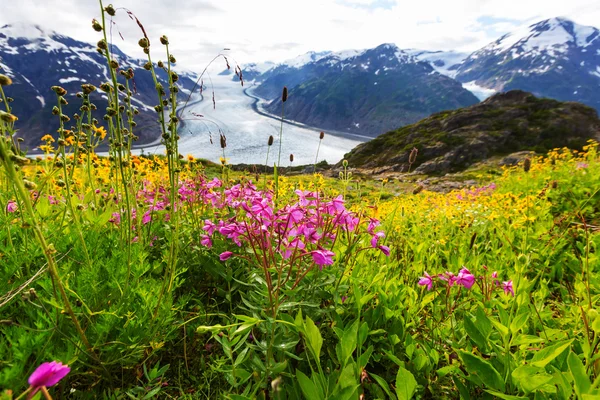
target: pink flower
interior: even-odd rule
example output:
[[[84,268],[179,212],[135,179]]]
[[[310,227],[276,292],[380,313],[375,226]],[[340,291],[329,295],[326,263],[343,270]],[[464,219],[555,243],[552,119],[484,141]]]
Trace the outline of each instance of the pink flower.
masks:
[[[385,233],[383,231],[379,231],[379,232],[373,234],[371,241],[371,245],[374,249],[375,248],[377,247],[377,243],[379,239],[385,237]]]
[[[475,282],[475,276],[471,274],[469,270],[465,268],[462,268],[459,273],[454,279],[455,283],[463,286],[467,289],[471,288]]]
[[[211,248],[212,246],[212,242],[209,236],[207,235],[203,235],[200,243],[204,246],[208,248]]]
[[[492,278],[494,278],[494,279],[498,277],[498,272],[496,271],[495,270],[492,274]]]
[[[219,257],[221,261],[225,261],[230,258],[233,254],[231,251],[226,251],[222,253],[221,253]]]
[[[151,213],[152,212],[148,211],[143,215],[142,222],[145,225],[149,223],[152,220]]]
[[[377,247],[385,256],[389,256],[390,254],[390,250],[388,246],[381,245]]]
[[[207,235],[212,235],[217,227],[213,222],[207,219],[206,221],[205,219],[205,224],[202,229],[206,231],[209,234]]]
[[[433,283],[433,279],[426,271],[424,274],[425,276],[420,278],[419,282],[418,280],[418,285],[422,286],[426,286],[428,291],[432,290]]]
[[[29,378],[28,382],[34,390],[33,393],[35,393],[42,387],[50,387],[55,385],[70,372],[70,367],[59,362],[54,361],[52,362],[46,362],[41,364],[32,374]]]
[[[502,282],[501,286],[505,293],[506,294],[512,294],[513,298],[515,296],[512,279],[509,281]]]
[[[367,230],[369,233],[373,234],[375,228],[380,225],[380,221],[376,219],[372,218],[370,218],[370,219]]]
[[[327,250],[315,250],[311,252],[313,259],[316,264],[320,266],[325,265],[333,265],[333,261],[332,257],[336,254],[334,252]]]
[[[17,211],[18,207],[17,203],[15,201],[9,200],[6,207],[6,211],[9,213],[13,213]]]

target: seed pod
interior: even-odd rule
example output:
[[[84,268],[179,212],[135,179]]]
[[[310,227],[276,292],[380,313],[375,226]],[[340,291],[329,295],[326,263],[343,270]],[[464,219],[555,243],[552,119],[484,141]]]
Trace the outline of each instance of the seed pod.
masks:
[[[178,75],[173,71],[171,73],[171,78],[173,83],[177,82],[179,79]]]
[[[162,35],[164,36],[161,36],[160,40],[161,44],[166,45],[170,44],[169,43],[168,39],[166,35]]]
[[[37,188],[37,184],[34,183],[34,182],[24,179],[23,181],[25,188],[29,190],[33,190]]]
[[[31,161],[26,157],[20,156],[18,155],[12,154],[11,153],[10,158],[15,164],[20,165],[25,165],[29,163]]]
[[[12,79],[5,75],[1,74],[0,75],[0,86],[8,86],[12,84]]]
[[[111,60],[110,63],[111,68],[114,69],[118,69],[119,65],[117,61],[115,60]]]
[[[60,113],[60,111],[57,106],[54,106],[52,109],[52,114],[55,115],[59,115]]]
[[[59,99],[60,104],[63,105],[67,105],[68,103],[66,99],[64,97],[60,96]]]
[[[418,154],[418,150],[415,146],[411,151],[409,155],[409,161],[408,159],[409,164],[413,164],[416,160],[416,158]]]
[[[523,169],[526,173],[527,172],[530,170],[531,166],[531,159],[528,157],[524,159],[523,165]]]
[[[163,68],[164,67],[164,63],[160,60],[157,62],[157,66],[160,68]]]
[[[12,114],[4,112],[5,111],[0,111],[0,120],[4,121],[5,122],[10,123],[14,122],[18,120],[18,118]]]
[[[325,136],[324,132],[321,131],[319,137],[320,140],[323,140],[324,138],[324,134]]]
[[[100,89],[108,93],[112,91],[112,86],[107,82],[100,84]]]
[[[81,85],[82,90],[85,95],[88,95],[97,89],[96,88],[94,85],[88,84],[85,84]]]
[[[290,154],[289,161],[290,159],[290,162],[291,164],[294,160],[294,155],[292,154]]]
[[[221,148],[226,148],[226,137],[222,134],[220,134],[220,144]]]
[[[92,22],[92,26],[95,31],[100,32],[103,30],[102,25],[95,19],[93,19]]]
[[[286,86],[284,86],[282,94],[282,102],[286,102],[288,97],[288,90]]]
[[[60,118],[63,123],[69,122],[70,121],[70,117],[66,116],[68,115],[62,114],[61,114]]]
[[[154,107],[155,111],[158,113],[160,113],[163,109],[162,105],[158,105]]]
[[[274,139],[272,135],[270,136],[269,137],[268,142],[268,146],[272,146],[273,144]]]
[[[147,38],[143,37],[145,38],[141,38],[138,42],[139,46],[143,48],[147,48],[151,45],[150,44]]]
[[[124,85],[120,83],[117,86],[118,90],[122,92],[124,92],[126,89],[125,85]],[[122,70],[121,72],[123,72]]]
[[[109,4],[104,10],[111,16],[115,16],[116,12],[112,4]]]
[[[149,62],[146,62],[143,67],[146,70],[151,70],[152,66],[153,65]]]
[[[97,47],[103,50],[107,50],[108,46],[107,47],[107,42],[103,39],[102,39],[97,43]]]
[[[169,61],[173,64],[177,63],[176,62],[176,58],[172,55],[169,56]]]
[[[128,68],[127,73],[127,74],[126,78],[128,79],[132,79],[134,76],[134,70],[132,68]]]
[[[67,93],[67,91],[63,88],[59,86],[52,86],[51,89],[59,96],[65,96]]]
[[[76,95],[77,98],[83,98],[83,93],[81,92],[77,92]]]
[[[143,49],[143,51],[145,54],[149,54],[149,47],[147,47]]]

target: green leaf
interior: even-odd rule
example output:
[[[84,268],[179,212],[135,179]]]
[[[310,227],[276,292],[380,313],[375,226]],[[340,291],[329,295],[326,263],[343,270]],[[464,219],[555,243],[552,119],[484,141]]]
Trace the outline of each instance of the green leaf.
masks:
[[[352,354],[356,349],[358,329],[359,322],[357,319],[351,326],[345,329],[341,338],[341,358],[339,361],[342,366],[346,364],[347,360],[352,356]]]
[[[571,373],[574,379],[575,387],[575,391],[578,397],[580,397],[590,391],[591,385],[590,381],[587,374],[584,366],[582,362],[576,354],[571,351],[568,357],[567,362]]]
[[[299,384],[301,389],[304,396],[307,400],[320,399],[324,399],[314,382],[310,379],[303,373],[299,370],[297,370],[296,375]]]
[[[371,356],[373,351],[373,347],[371,344],[366,351],[362,353],[358,360],[358,367],[362,369],[366,367]]]
[[[388,383],[381,377],[373,373],[369,373],[369,374],[377,383],[384,391],[388,396],[391,399],[395,398],[391,391]]]
[[[514,336],[514,334],[515,334],[522,329],[527,322],[529,318],[529,313],[522,313],[518,315],[512,320],[512,321],[510,325],[510,329]]]
[[[503,379],[497,370],[488,362],[479,357],[467,352],[461,351],[459,353],[465,367],[469,374],[477,376],[485,385],[493,389],[503,392],[505,389],[505,384]]]
[[[543,349],[537,352],[534,356],[531,361],[531,365],[532,365],[544,368],[545,367],[568,348],[569,348],[572,343],[575,339],[571,339],[566,342],[556,344]]]
[[[527,397],[523,397],[519,396],[509,395],[499,392],[492,390],[484,390],[488,393],[493,395],[494,396],[504,400],[526,400],[529,398]]]
[[[396,393],[399,400],[410,400],[413,396],[417,387],[417,383],[412,373],[404,368],[400,367],[397,374],[396,379]]]
[[[545,341],[544,339],[538,336],[521,334],[517,336],[512,340],[512,344],[516,346],[522,345],[526,345],[534,343],[541,343]]]
[[[467,316],[465,316],[464,321],[464,328],[470,340],[471,340],[476,344],[478,348],[484,351],[487,349],[487,338],[483,334],[477,327],[473,321]]]
[[[321,334],[318,328],[310,318],[306,316],[305,325],[305,333],[308,344],[310,348],[317,363],[320,363],[319,359],[323,341]]]
[[[506,327],[506,326],[492,318],[489,319],[489,320],[496,328],[502,335],[504,337],[506,337],[509,333],[509,328]]]
[[[525,393],[530,393],[551,382],[554,378],[553,376],[546,373],[545,372],[544,368],[537,367],[532,365],[524,365],[512,371],[512,376],[516,383],[522,388]]]

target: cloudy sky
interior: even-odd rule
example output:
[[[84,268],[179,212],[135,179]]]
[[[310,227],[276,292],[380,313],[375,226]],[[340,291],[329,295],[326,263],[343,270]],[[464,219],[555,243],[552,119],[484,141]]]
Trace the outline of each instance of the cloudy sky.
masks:
[[[256,0],[252,1],[212,0],[115,0],[114,5],[118,10],[113,27],[113,42],[132,56],[144,57],[136,42],[142,36],[139,28],[120,7],[131,10],[144,25],[154,45],[154,59],[160,58],[157,38],[164,34],[169,36],[172,52],[178,58],[180,66],[197,71],[224,48],[230,49],[227,53],[241,65],[255,61],[281,61],[311,50],[317,51],[372,48],[382,43],[395,43],[402,48],[418,48],[432,50],[474,50],[521,25],[556,16],[564,16],[584,25],[600,25],[600,0],[332,0]],[[95,0],[0,0],[11,4],[0,13],[0,26],[16,22],[30,23],[71,36],[83,41],[96,42],[100,35],[91,29],[91,19],[100,17],[99,3]],[[120,39],[118,32],[122,34],[126,41]]]

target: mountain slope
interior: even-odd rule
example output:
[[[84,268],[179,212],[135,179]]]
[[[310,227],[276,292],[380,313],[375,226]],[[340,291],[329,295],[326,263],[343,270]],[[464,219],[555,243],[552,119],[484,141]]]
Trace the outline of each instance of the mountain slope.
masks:
[[[368,168],[383,167],[398,171],[407,171],[410,151],[416,146],[419,154],[411,168],[415,172],[440,174],[464,169],[473,163],[490,157],[525,150],[544,152],[559,147],[581,148],[589,138],[600,138],[600,121],[595,110],[579,103],[558,101],[549,99],[539,99],[529,93],[521,91],[511,91],[495,95],[476,105],[452,111],[437,113],[417,123],[391,131],[358,146],[345,156],[351,166]]]
[[[428,64],[391,44],[384,44],[376,48],[363,51],[312,54],[308,62],[298,62],[299,66],[284,64],[270,70],[261,76],[262,83],[253,93],[267,99],[275,99],[265,108],[276,115],[281,112],[281,91],[284,85],[290,89],[289,98],[285,105],[286,118],[321,128],[357,133],[374,136],[398,126],[412,123],[434,112],[461,107],[477,103],[477,98],[463,88],[459,82],[438,73]]]
[[[537,96],[549,97],[564,101],[578,101],[600,110],[600,93],[597,89],[600,85],[600,31],[596,28],[579,25],[564,18],[554,18],[539,22],[530,26],[505,35],[483,48],[473,53],[455,68],[454,77],[464,83],[473,83],[479,86],[500,91],[518,89],[532,92]]]
[[[50,88],[54,85],[60,85],[68,91],[66,98],[70,104],[65,107],[65,114],[71,115],[79,110],[81,103],[75,96],[81,89],[81,84],[88,83],[98,86],[102,83],[110,80],[105,58],[96,51],[96,46],[75,40],[54,32],[47,32],[38,26],[23,24],[5,25],[0,28],[0,73],[8,74],[13,80],[13,85],[5,89],[8,95],[16,100],[11,104],[15,115],[19,117],[16,126],[27,147],[31,148],[38,145],[40,137],[48,133],[55,135],[58,127],[57,118],[51,114],[51,109],[56,103],[56,96]],[[146,61],[128,57],[114,45],[112,49],[121,69],[133,68],[134,72],[135,91],[132,104],[141,112],[136,118],[138,125],[136,135],[140,136],[140,143],[152,141],[156,138],[159,131],[157,115],[153,108],[158,100],[151,74],[142,68]],[[106,97],[101,91],[92,93],[92,100],[98,109],[96,117],[100,120],[107,105]],[[194,84],[194,76],[187,73],[180,73],[179,86],[182,91],[189,93]],[[166,72],[158,69],[159,80],[166,84]],[[125,79],[118,74],[120,81]]]

